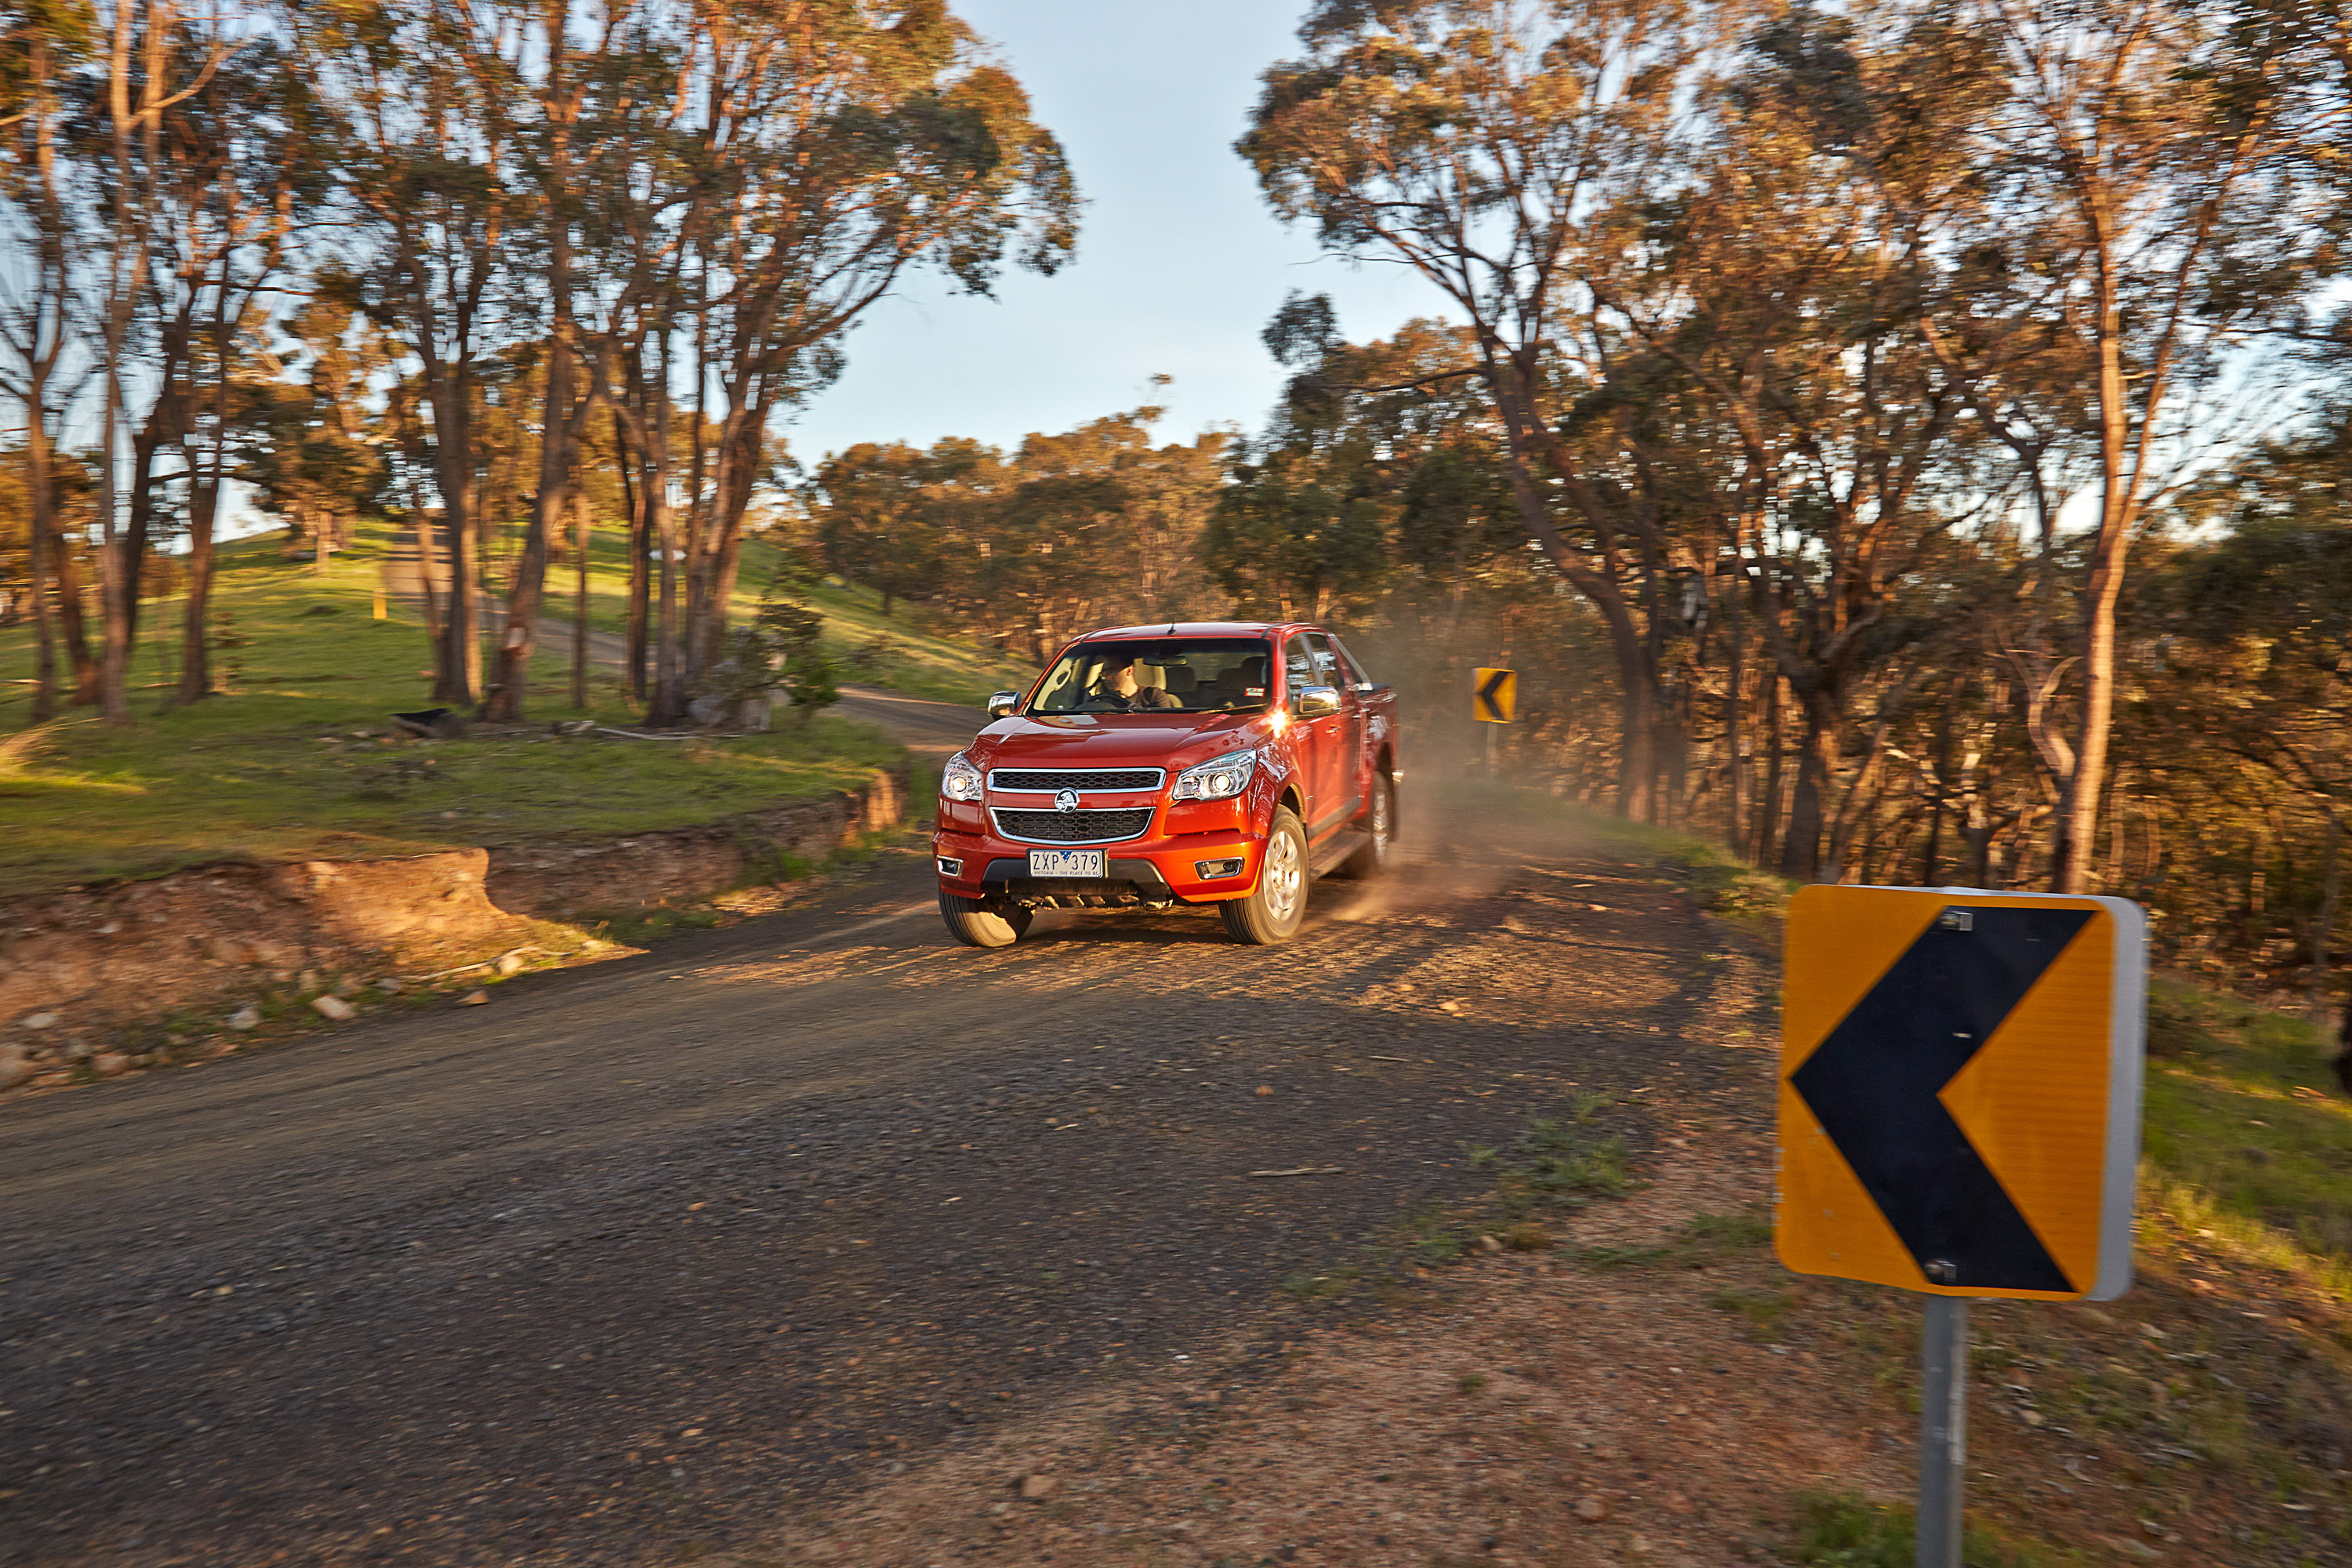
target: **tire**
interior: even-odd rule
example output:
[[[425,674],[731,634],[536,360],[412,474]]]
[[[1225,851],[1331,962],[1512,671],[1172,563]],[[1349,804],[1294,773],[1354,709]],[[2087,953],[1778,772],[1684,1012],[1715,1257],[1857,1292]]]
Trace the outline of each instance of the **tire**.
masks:
[[[1256,945],[1276,945],[1289,941],[1303,921],[1309,882],[1306,836],[1297,816],[1286,807],[1276,808],[1256,885],[1246,898],[1222,902],[1218,907],[1229,932],[1238,942]]]
[[[1393,782],[1384,771],[1375,774],[1368,822],[1369,840],[1339,867],[1335,874],[1355,879],[1370,879],[1386,875],[1393,866],[1396,816]]]
[[[938,896],[942,918],[950,934],[962,944],[986,950],[1011,946],[1024,933],[1032,921],[1033,912],[1027,909],[992,910],[978,901],[942,891]]]

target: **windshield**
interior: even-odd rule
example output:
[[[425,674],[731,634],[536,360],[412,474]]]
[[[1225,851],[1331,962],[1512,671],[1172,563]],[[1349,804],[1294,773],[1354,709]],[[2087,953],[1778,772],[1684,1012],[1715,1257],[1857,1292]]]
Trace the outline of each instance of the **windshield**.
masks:
[[[1187,712],[1236,711],[1264,708],[1268,699],[1270,652],[1267,641],[1253,638],[1170,638],[1084,644],[1068,651],[1046,674],[1029,710],[1040,713]]]

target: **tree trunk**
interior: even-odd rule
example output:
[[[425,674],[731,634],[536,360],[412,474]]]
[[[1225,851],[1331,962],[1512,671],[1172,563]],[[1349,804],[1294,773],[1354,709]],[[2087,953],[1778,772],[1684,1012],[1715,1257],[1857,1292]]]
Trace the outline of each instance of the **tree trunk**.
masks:
[[[412,496],[413,529],[416,541],[418,582],[422,609],[435,666],[435,690],[439,691],[449,647],[442,619],[444,599],[434,580],[442,553],[441,531],[425,508]]]
[[[47,608],[43,555],[55,556],[62,568],[68,552],[65,542],[55,535],[54,489],[42,396],[28,404],[26,422],[26,460],[29,498],[29,555],[38,651],[33,715],[36,722],[53,718],[57,710],[56,650]],[[47,574],[57,580],[61,620],[69,574],[62,569]],[[44,380],[36,376],[35,387],[45,395]],[[77,651],[68,638],[68,652]]]
[[[179,703],[192,703],[212,694],[208,647],[209,599],[214,575],[214,535],[222,469],[216,451],[212,477],[198,483],[191,463],[190,531],[187,596],[184,609],[180,674],[174,699]]]
[[[659,554],[658,616],[656,629],[653,691],[647,721],[656,727],[674,725],[686,717],[687,704],[680,658],[679,609],[677,588],[679,542],[676,514],[668,504],[666,465],[657,458],[656,485],[649,487],[647,503],[652,514],[650,523]]]
[[[2312,944],[2312,971],[2308,992],[2307,1015],[2315,1026],[2324,1026],[2327,1015],[2326,998],[2332,952],[2332,928],[2339,896],[2338,826],[2332,803],[2326,813],[2324,834],[2323,894],[2313,932]]]
[[[709,563],[709,595],[699,632],[701,668],[707,669],[722,658],[732,598],[740,572],[743,525],[756,480],[759,453],[770,410],[763,403],[744,411],[735,423],[732,437],[720,451],[717,482],[714,487],[710,540],[706,542]]]
[[[128,521],[123,542],[126,595],[124,610],[126,647],[135,650],[141,599],[153,525],[154,498],[153,465],[157,448],[171,421],[164,406],[173,395],[169,391],[159,399],[143,429],[134,437],[132,472]]]
[[[569,131],[571,111],[566,79],[569,0],[546,0],[543,26],[548,54],[542,110],[550,126],[549,153],[541,205],[548,215],[549,259],[546,277],[551,316],[543,399],[539,482],[531,501],[527,538],[508,594],[506,628],[500,641],[496,675],[485,704],[487,717],[509,722],[522,720],[547,570],[574,480],[577,414],[574,405],[574,328],[572,294]]]
[[[1785,749],[1782,685],[1783,679],[1776,668],[1769,668],[1759,688],[1766,716],[1767,742],[1766,776],[1756,811],[1756,844],[1753,856],[1754,863],[1760,866],[1772,864],[1781,805],[1781,787]]]
[[[457,708],[472,704],[480,684],[480,647],[475,630],[478,601],[477,538],[473,523],[474,481],[468,377],[446,370],[433,378],[436,480],[443,502],[443,526],[450,556],[449,586],[443,635],[443,657],[436,660],[436,701]]]
[[[58,706],[56,648],[47,600],[49,591],[44,560],[47,532],[41,514],[47,509],[36,503],[28,538],[28,576],[37,641],[36,677],[31,715],[33,723],[43,723],[55,717]]]
[[[1937,886],[1941,838],[1951,763],[1954,711],[1958,704],[1961,686],[1956,680],[1950,689],[1937,720],[1933,797],[1930,804],[1927,836],[1919,869],[1919,886]]]
[[[132,571],[129,563],[127,532],[116,515],[118,496],[116,440],[121,410],[115,368],[110,363],[101,375],[106,388],[101,400],[105,426],[100,444],[100,474],[99,489],[101,645],[99,706],[108,724],[128,725],[128,678],[131,655]]]
[[[1802,700],[1805,726],[1799,754],[1799,770],[1792,793],[1781,858],[1782,875],[1811,882],[1820,877],[1826,801],[1832,781],[1838,736],[1832,700],[1820,693],[1811,693]]]
[[[558,527],[568,499],[563,478],[550,479],[549,467],[562,458],[550,455],[542,457],[540,489],[531,500],[530,525],[507,596],[504,631],[499,641],[492,679],[484,700],[484,717],[496,721],[515,722],[523,720],[530,658],[533,652],[551,544],[551,534]],[[543,451],[560,445],[552,437],[543,439]]]
[[[616,408],[613,414],[620,479],[626,514],[629,565],[625,638],[625,676],[630,694],[642,703],[647,697],[647,647],[651,548],[649,509],[646,503],[648,487],[643,483],[637,450],[629,440],[621,412]]]
[[[1747,845],[1747,758],[1744,753],[1744,685],[1747,667],[1744,637],[1744,615],[1737,591],[1727,596],[1730,623],[1727,633],[1729,671],[1727,690],[1726,741],[1727,807],[1727,842],[1734,854],[1741,852]]]
[[[129,578],[118,501],[120,475],[118,455],[122,399],[122,357],[133,304],[133,273],[144,271],[143,255],[135,266],[125,253],[133,247],[131,198],[135,186],[130,156],[132,24],[135,7],[117,3],[106,79],[114,165],[110,192],[110,216],[98,369],[100,385],[100,475],[97,492],[102,641],[99,699],[102,715],[109,724],[128,724],[127,685],[130,647]]]
[[[572,500],[577,555],[574,611],[572,638],[572,703],[574,710],[584,710],[589,707],[588,689],[591,519],[588,500],[584,491],[574,491]]]
[[[2051,884],[2054,892],[2080,894],[2087,889],[2086,863],[2095,838],[2110,742],[2116,676],[2116,609],[2124,579],[2126,527],[2122,523],[2112,530],[2104,529],[2095,549],[2084,599],[2084,637],[2083,703],[2074,771],[2067,782],[2053,851]]]

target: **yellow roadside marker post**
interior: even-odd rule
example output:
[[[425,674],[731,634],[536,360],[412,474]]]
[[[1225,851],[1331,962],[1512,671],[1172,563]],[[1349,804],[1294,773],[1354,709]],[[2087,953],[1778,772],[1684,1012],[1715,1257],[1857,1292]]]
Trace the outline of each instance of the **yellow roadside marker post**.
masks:
[[[1474,668],[1473,692],[1474,720],[1481,723],[1500,724],[1512,722],[1515,717],[1517,680],[1516,672],[1506,668]],[[1490,778],[1495,774],[1496,730],[1485,731],[1486,768]]]
[[[2120,899],[1816,885],[1795,894],[1787,921],[1774,1234],[1777,1255],[1793,1271],[1894,1286],[1926,1295],[1920,1454],[1917,1568],[1961,1568],[1968,1299],[2113,1300],[2128,1290],[2144,1056],[2145,919],[2137,906]]]

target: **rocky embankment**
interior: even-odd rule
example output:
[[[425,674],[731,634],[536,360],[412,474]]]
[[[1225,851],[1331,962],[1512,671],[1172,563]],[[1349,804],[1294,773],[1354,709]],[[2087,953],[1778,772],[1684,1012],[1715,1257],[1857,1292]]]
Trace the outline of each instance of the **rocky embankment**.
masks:
[[[500,973],[604,946],[584,928],[602,919],[689,905],[729,889],[780,879],[792,864],[818,865],[859,835],[898,825],[904,815],[908,777],[903,769],[877,773],[861,788],[683,829],[531,841],[389,859],[204,866],[146,880],[0,900],[0,1091],[148,1066],[222,1030],[242,1035],[291,1010],[346,1020],[365,1005],[457,974],[494,968]]]

